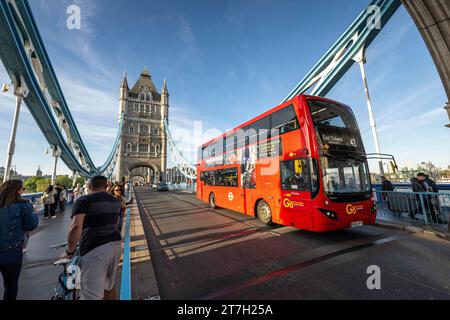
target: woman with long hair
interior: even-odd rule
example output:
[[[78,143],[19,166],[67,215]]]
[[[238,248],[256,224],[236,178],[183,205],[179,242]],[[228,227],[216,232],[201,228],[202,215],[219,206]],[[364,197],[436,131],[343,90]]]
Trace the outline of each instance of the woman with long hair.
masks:
[[[125,216],[126,212],[126,206],[130,203],[127,203],[126,199],[123,194],[124,194],[124,189],[122,185],[118,183],[116,183],[111,189],[111,194],[116,198],[121,201],[121,210],[119,220],[118,228],[121,233],[122,227],[123,217]]]
[[[52,185],[49,185],[47,189],[43,194],[42,199],[44,206],[44,216],[47,220],[49,218],[49,214],[50,214],[52,218],[56,218],[55,205],[54,207],[55,201],[55,196],[57,192],[56,191],[53,187]]]
[[[37,226],[39,221],[31,203],[21,197],[24,191],[23,182],[19,180],[10,180],[3,183],[0,187],[0,271],[3,277],[4,289],[4,300],[15,300],[18,292],[18,282],[22,266],[23,256],[22,248],[24,243],[26,233],[34,230]]]

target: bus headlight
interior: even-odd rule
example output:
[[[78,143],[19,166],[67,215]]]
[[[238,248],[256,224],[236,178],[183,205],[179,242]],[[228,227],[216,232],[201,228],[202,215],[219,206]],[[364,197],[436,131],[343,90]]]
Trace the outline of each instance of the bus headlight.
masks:
[[[337,213],[333,211],[325,209],[320,209],[318,210],[322,213],[328,218],[332,220],[333,220],[337,221],[338,219]]]

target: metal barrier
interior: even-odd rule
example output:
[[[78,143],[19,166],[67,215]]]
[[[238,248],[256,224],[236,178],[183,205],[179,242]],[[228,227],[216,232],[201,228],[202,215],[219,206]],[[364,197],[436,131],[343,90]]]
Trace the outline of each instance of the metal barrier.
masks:
[[[439,224],[443,225],[449,223],[450,203],[450,193],[434,193],[428,192],[424,193],[400,191],[386,191],[374,190],[374,200],[377,205],[377,215],[381,217],[382,216],[394,217],[417,222],[421,222],[427,225],[432,224]]]
[[[196,184],[195,182],[191,184],[183,183],[178,184],[176,183],[169,183],[169,190],[172,191],[180,191],[190,193],[195,193],[196,191]]]

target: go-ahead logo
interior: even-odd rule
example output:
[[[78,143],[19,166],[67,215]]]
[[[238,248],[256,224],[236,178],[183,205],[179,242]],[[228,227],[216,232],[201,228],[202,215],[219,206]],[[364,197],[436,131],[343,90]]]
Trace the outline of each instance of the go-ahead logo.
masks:
[[[285,198],[283,201],[283,203],[284,207],[292,209],[293,208],[296,206],[304,207],[304,203],[290,200],[291,199]]]
[[[350,204],[348,204],[346,208],[346,211],[348,215],[352,215],[356,214],[358,210],[361,210],[365,208],[362,206],[354,206]]]

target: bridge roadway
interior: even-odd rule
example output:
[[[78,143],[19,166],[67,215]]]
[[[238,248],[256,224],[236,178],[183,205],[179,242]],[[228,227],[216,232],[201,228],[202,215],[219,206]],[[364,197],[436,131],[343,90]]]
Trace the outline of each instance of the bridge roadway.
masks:
[[[208,205],[197,200],[194,195],[177,192],[159,193],[145,187],[135,188],[137,202],[143,222],[159,293],[162,299],[382,299],[450,299],[450,242],[423,234],[412,233],[375,226],[368,226],[322,234],[318,234],[281,226],[265,227],[256,219],[222,209],[211,210]],[[371,290],[367,289],[367,267],[377,265],[381,270],[381,290]]]

